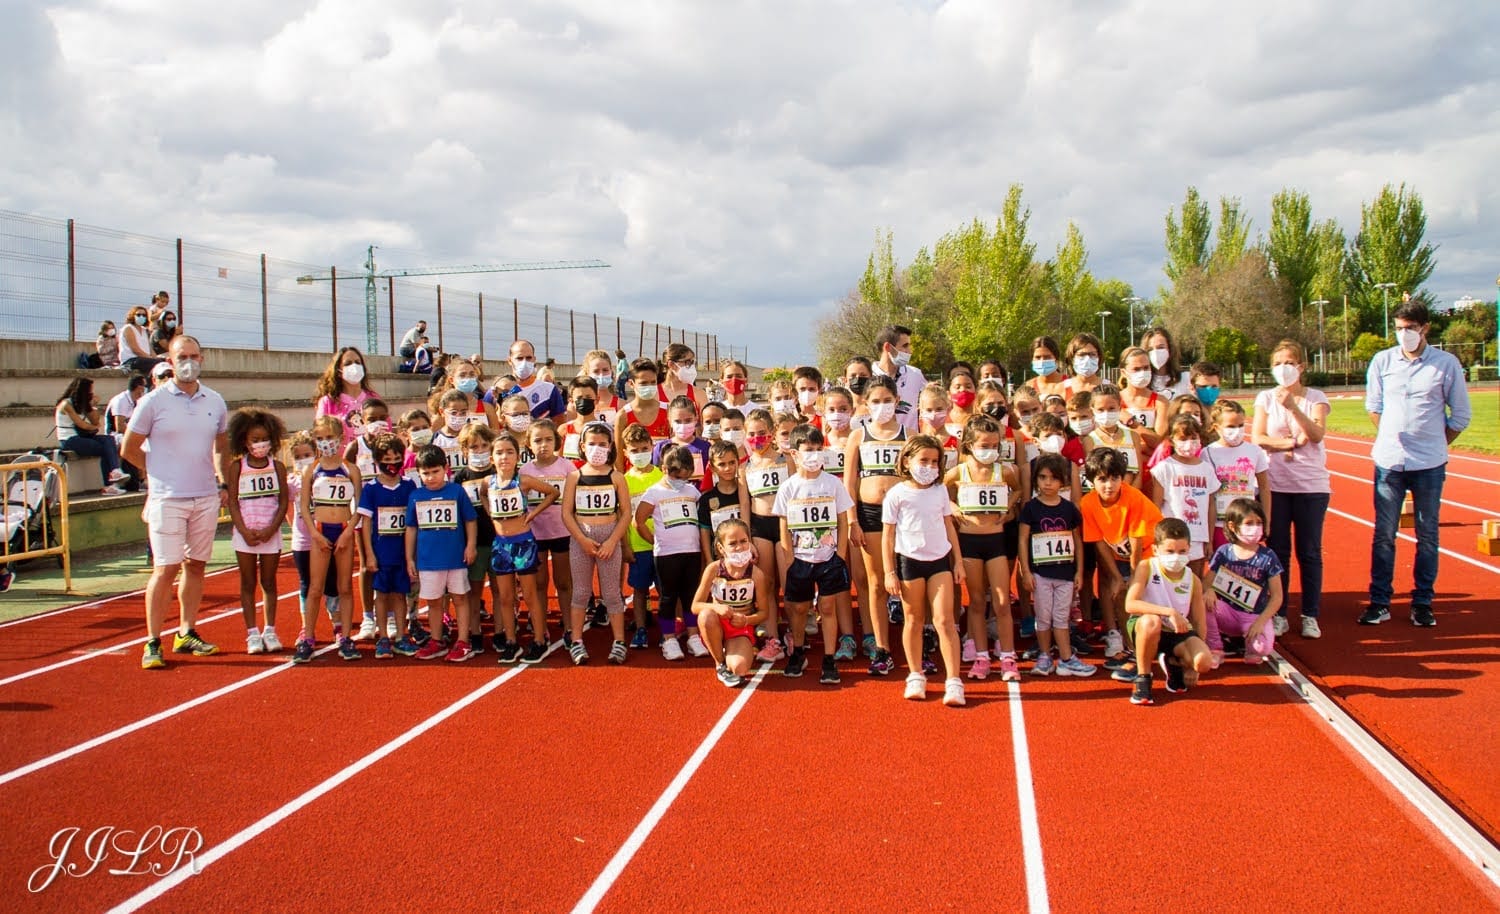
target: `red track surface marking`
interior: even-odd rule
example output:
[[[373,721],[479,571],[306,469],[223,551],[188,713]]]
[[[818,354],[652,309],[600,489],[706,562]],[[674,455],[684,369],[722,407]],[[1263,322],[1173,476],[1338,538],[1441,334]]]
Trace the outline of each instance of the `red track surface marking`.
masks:
[[[1023,686],[1053,911],[1145,910],[1267,912],[1348,910],[1357,894],[1359,911],[1410,912],[1439,897],[1456,911],[1493,910],[1500,893],[1351,752],[1333,748],[1329,731],[1274,678],[1231,661],[1187,696],[1167,695],[1158,684],[1156,707],[1130,706],[1125,685],[1105,680],[1028,682]]]
[[[998,680],[974,685],[967,708],[942,708],[936,681],[924,703],[903,701],[901,677],[878,680],[848,666],[840,688],[818,685],[816,654],[808,675],[793,681],[774,673],[768,677],[599,906],[600,911],[811,910],[892,912],[926,910],[971,902],[991,911],[1024,911],[1027,903],[1006,694]]]

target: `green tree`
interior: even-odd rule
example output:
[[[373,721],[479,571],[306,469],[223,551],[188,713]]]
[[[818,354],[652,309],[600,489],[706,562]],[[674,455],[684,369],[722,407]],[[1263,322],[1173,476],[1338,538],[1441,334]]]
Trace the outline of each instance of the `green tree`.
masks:
[[[1241,371],[1252,370],[1260,361],[1260,348],[1247,336],[1239,330],[1231,327],[1218,327],[1209,331],[1205,337],[1203,345],[1204,358],[1217,364],[1226,369],[1237,368]]]
[[[1311,294],[1314,279],[1318,272],[1319,243],[1313,228],[1310,199],[1305,193],[1288,188],[1284,188],[1273,196],[1271,201],[1269,237],[1265,249],[1274,274],[1288,283],[1292,297],[1297,301],[1315,300],[1317,296]]]
[[[1383,338],[1374,333],[1360,333],[1351,349],[1350,355],[1355,361],[1368,362],[1380,351],[1394,345],[1394,340]]]
[[[1209,267],[1212,271],[1227,269],[1238,263],[1248,249],[1250,226],[1249,220],[1242,212],[1240,198],[1221,197],[1219,222],[1216,229],[1214,247],[1209,259]]]
[[[1202,199],[1196,187],[1188,186],[1181,210],[1180,222],[1175,210],[1169,210],[1166,219],[1166,241],[1167,259],[1163,270],[1174,288],[1182,276],[1192,269],[1201,269],[1207,266],[1209,259],[1209,239],[1212,226],[1207,202]]]
[[[1247,251],[1234,265],[1216,272],[1196,268],[1184,274],[1173,297],[1163,305],[1160,317],[1184,350],[1196,350],[1205,344],[1211,331],[1220,328],[1232,328],[1241,332],[1253,343],[1268,351],[1280,339],[1288,335],[1285,316],[1288,291],[1284,281],[1271,275],[1267,259],[1259,250]]]
[[[887,228],[883,233],[877,230],[875,246],[867,262],[867,267],[858,285],[859,292],[865,302],[892,312],[900,305],[897,300],[896,261],[893,252],[893,232]]]
[[[1361,206],[1360,229],[1349,248],[1347,265],[1348,287],[1352,300],[1364,315],[1364,327],[1383,330],[1384,297],[1377,284],[1394,282],[1395,288],[1390,290],[1390,299],[1397,302],[1405,291],[1418,298],[1429,297],[1420,288],[1435,270],[1435,247],[1424,240],[1426,223],[1421,197],[1403,183],[1398,187],[1386,184],[1373,202]]]
[[[1035,261],[1035,244],[1027,237],[1031,211],[1022,205],[1022,185],[1011,184],[992,233],[977,219],[961,230],[945,236],[937,245],[938,260],[951,259],[957,264],[953,309],[945,329],[955,357],[972,361],[994,356],[1018,362],[1030,341],[1043,326],[1040,311],[1043,271]]]

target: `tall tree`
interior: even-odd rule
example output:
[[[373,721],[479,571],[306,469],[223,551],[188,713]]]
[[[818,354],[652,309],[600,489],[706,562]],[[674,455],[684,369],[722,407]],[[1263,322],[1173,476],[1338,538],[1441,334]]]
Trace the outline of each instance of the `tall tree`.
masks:
[[[1311,295],[1311,288],[1318,269],[1319,246],[1314,233],[1310,200],[1307,194],[1290,188],[1284,188],[1271,197],[1269,236],[1265,248],[1273,273],[1287,283],[1295,301],[1306,301],[1316,297]]]
[[[1422,299],[1428,296],[1421,287],[1435,269],[1435,247],[1425,242],[1425,211],[1420,196],[1403,183],[1396,188],[1387,183],[1372,202],[1361,206],[1360,230],[1349,247],[1347,269],[1351,297],[1365,316],[1364,327],[1384,335],[1383,308],[1385,299],[1377,283],[1395,283],[1389,294],[1390,301],[1399,301],[1403,292]]]
[[[1210,270],[1218,271],[1234,266],[1244,255],[1248,247],[1250,227],[1249,219],[1242,211],[1240,198],[1221,197],[1219,222],[1216,229],[1214,247],[1209,259]]]
[[[867,266],[858,286],[859,293],[867,303],[890,310],[897,308],[896,260],[893,253],[893,232],[887,228],[883,233],[877,230],[875,246],[867,262]]]
[[[1236,327],[1265,352],[1286,334],[1286,302],[1288,291],[1284,281],[1272,276],[1267,259],[1261,251],[1248,251],[1233,265],[1219,271],[1196,269],[1185,274],[1171,300],[1164,305],[1161,318],[1184,349],[1198,349],[1215,328]]]
[[[1196,187],[1188,186],[1181,210],[1180,222],[1175,210],[1169,210],[1166,219],[1166,242],[1167,258],[1164,268],[1165,274],[1174,287],[1189,270],[1207,267],[1209,257],[1209,239],[1212,226],[1207,202],[1203,200]]]
[[[1022,206],[1022,186],[1011,184],[992,234],[977,219],[960,231],[944,237],[938,244],[938,258],[950,257],[959,264],[952,316],[945,329],[955,357],[972,360],[994,357],[1018,359],[1042,324],[1040,313],[1042,272],[1035,260],[1035,244],[1028,237],[1030,210]]]

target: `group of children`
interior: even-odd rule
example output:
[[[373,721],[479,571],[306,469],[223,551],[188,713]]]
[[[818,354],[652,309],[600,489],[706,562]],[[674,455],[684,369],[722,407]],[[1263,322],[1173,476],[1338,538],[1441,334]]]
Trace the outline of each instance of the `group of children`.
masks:
[[[609,663],[649,646],[653,621],[664,658],[708,657],[726,687],[744,683],[759,659],[803,676],[813,635],[821,637],[820,683],[839,683],[839,663],[865,653],[872,676],[896,670],[889,629],[900,625],[906,699],[921,700],[941,663],[944,705],[964,705],[963,663],[970,679],[1019,680],[1026,658],[1034,675],[1091,676],[1089,618],[1097,608],[1106,670],[1132,686],[1131,702],[1152,703],[1153,670],[1161,668],[1169,692],[1185,690],[1233,649],[1256,663],[1272,650],[1283,569],[1263,541],[1269,512],[1264,452],[1244,439],[1245,410],[1231,400],[1166,405],[1140,394],[1131,368],[1146,353],[1128,349],[1121,364],[1126,390],[1102,382],[1087,390],[1008,389],[1004,378],[956,365],[947,385],[927,384],[913,405],[899,400],[896,381],[856,358],[836,385],[808,366],[769,386],[765,405],[748,400],[743,364],[722,367],[725,401],[701,402],[691,350],[677,344],[658,360],[631,363],[632,399],[618,398],[608,357],[569,384],[566,415],[537,419],[526,396],[481,397],[478,366],[459,359],[428,410],[410,410],[393,423],[383,401],[366,398],[357,431],[329,414],[292,436],[270,410],[242,407],[229,420],[231,511],[250,654],[278,651],[275,575],[284,520],[290,517],[303,616],[291,657],[311,661],[326,611],[340,658],[360,660],[359,640],[374,640],[374,656],[464,662],[485,651],[485,626],[500,663],[539,663],[549,654],[548,599],[555,592],[566,650],[574,665],[591,660],[582,635],[589,626],[610,629]],[[1018,650],[1013,607],[1022,606],[1019,638],[1037,638],[1031,657]],[[256,628],[255,587],[264,595],[264,628]],[[356,615],[355,566],[364,612]]]

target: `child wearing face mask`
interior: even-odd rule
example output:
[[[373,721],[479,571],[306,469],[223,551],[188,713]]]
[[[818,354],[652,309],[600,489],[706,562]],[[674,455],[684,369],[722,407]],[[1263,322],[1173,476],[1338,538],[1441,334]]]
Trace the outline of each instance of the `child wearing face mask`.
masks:
[[[1169,403],[1167,408],[1169,425],[1178,415],[1188,415],[1197,420],[1203,432],[1203,444],[1206,448],[1215,438],[1206,420],[1205,408],[1196,396],[1189,394],[1176,396]],[[1147,474],[1160,462],[1170,458],[1173,452],[1173,442],[1168,438],[1163,438],[1156,446],[1146,463]]]
[[[747,393],[748,387],[748,369],[743,363],[732,359],[724,362],[721,371],[721,384],[725,392],[724,404],[727,408],[739,410],[743,414],[747,414],[753,409],[764,408],[762,404],[750,400]]]
[[[1142,490],[1143,482],[1140,470],[1145,461],[1144,441],[1140,435],[1126,426],[1122,421],[1123,416],[1120,391],[1112,385],[1104,384],[1094,390],[1090,400],[1094,425],[1083,441],[1085,450],[1089,455],[1097,448],[1110,448],[1120,453],[1124,459],[1126,468],[1125,483]]]
[[[663,471],[651,462],[653,445],[650,434],[640,425],[633,424],[624,429],[620,436],[628,469],[623,474],[628,494],[628,510],[625,521],[629,548],[624,558],[628,567],[627,582],[632,592],[631,605],[636,629],[629,648],[643,649],[649,646],[648,635],[650,592],[655,580],[655,573],[652,544],[637,531],[632,519],[644,492],[664,477]],[[654,524],[648,520],[647,529],[654,529]],[[565,499],[564,510],[570,502]]]
[[[662,634],[662,652],[665,659],[675,661],[684,659],[683,645],[679,638],[686,634],[688,652],[695,657],[709,656],[697,632],[697,621],[691,607],[702,570],[697,507],[699,491],[690,478],[693,466],[693,455],[686,447],[673,446],[664,453],[660,465],[666,476],[644,491],[634,514],[635,529],[651,544],[656,574],[656,586],[659,597],[658,619]]]
[[[1176,518],[1164,518],[1154,527],[1154,556],[1136,566],[1126,595],[1127,627],[1141,665],[1132,682],[1131,704],[1153,705],[1151,668],[1159,666],[1165,675],[1167,692],[1180,693],[1196,683],[1197,677],[1211,668],[1211,655],[1204,640],[1207,632],[1202,580],[1187,569],[1191,545],[1187,524]]]
[[[515,394],[504,398],[498,410],[498,415],[501,425],[500,431],[508,432],[518,443],[521,466],[530,463],[534,458],[534,454],[527,444],[529,430],[534,421],[528,399],[524,394]]]
[[[769,410],[773,417],[792,416],[797,422],[801,422],[802,412],[798,403],[796,391],[791,382],[782,379],[771,382],[769,386]]]
[[[1064,354],[1064,367],[1072,371],[1072,375],[1065,384],[1066,394],[1070,399],[1085,393],[1090,393],[1103,382],[1100,370],[1102,364],[1100,354],[1104,350],[1098,338],[1090,333],[1084,332],[1076,335],[1071,339]]]
[[[686,397],[692,404],[695,412],[698,406],[699,396],[695,387],[697,376],[696,356],[693,350],[682,343],[672,343],[665,348],[662,354],[660,365],[662,369],[659,376],[658,399],[663,403],[669,403],[679,397]]]
[[[1035,391],[1039,398],[1055,394],[1061,396],[1065,395],[1067,376],[1062,370],[1059,356],[1060,348],[1054,339],[1049,336],[1039,336],[1032,341],[1032,359],[1030,367],[1034,376],[1026,382],[1026,386]]]
[[[247,653],[278,652],[282,648],[275,632],[278,590],[276,576],[282,544],[281,528],[288,504],[285,467],[274,455],[279,454],[286,431],[280,417],[260,407],[241,407],[230,417],[227,428],[231,460],[224,484],[232,494],[227,507],[234,527],[232,542],[239,569],[240,599],[246,630]],[[263,635],[255,623],[255,589],[258,582],[264,602],[265,631]]]
[[[329,416],[339,419],[344,428],[343,444],[347,446],[359,435],[362,424],[362,409],[365,402],[377,395],[370,385],[362,354],[355,347],[344,347],[337,352],[319,379],[316,391],[318,397],[314,419]]]
[[[1153,468],[1150,473],[1155,483],[1153,500],[1165,518],[1181,519],[1186,525],[1191,535],[1190,561],[1194,575],[1202,575],[1204,562],[1209,554],[1212,530],[1216,524],[1217,506],[1213,497],[1221,485],[1212,468],[1202,457],[1202,431],[1199,422],[1190,415],[1179,415],[1169,426],[1169,436],[1173,449],[1172,457]]]
[[[316,619],[322,600],[321,582],[330,577],[338,583],[339,619],[334,628],[340,658],[350,662],[361,657],[349,635],[354,606],[350,585],[354,547],[357,540],[354,504],[362,482],[358,469],[341,458],[343,424],[334,416],[323,416],[314,421],[311,432],[318,459],[304,470],[298,508],[305,518],[311,541],[310,574],[313,587],[303,613],[303,625],[294,649],[293,662],[305,663],[311,660],[315,647]]]
[[[456,358],[451,361],[448,369],[450,382],[448,389],[455,390],[463,394],[468,402],[471,421],[489,425],[493,428],[498,428],[498,424],[495,406],[482,395],[482,378],[479,368],[475,363],[465,359]]]
[[[290,550],[299,578],[299,617],[305,612],[311,580],[310,566],[312,543],[310,530],[300,508],[302,483],[306,470],[316,462],[316,451],[310,431],[300,431],[292,435],[288,448],[292,460],[285,477],[289,496],[289,502],[285,513],[291,524]],[[323,584],[324,603],[330,619],[336,622],[338,615],[338,582],[333,575],[326,575]]]
[[[483,639],[480,626],[483,596],[486,590],[496,591],[495,578],[489,573],[492,547],[495,534],[493,521],[487,509],[487,491],[490,479],[496,472],[492,452],[495,433],[489,426],[471,422],[459,433],[458,440],[465,456],[464,465],[453,471],[452,480],[463,488],[476,511],[476,559],[468,565],[469,590],[464,599],[455,598],[455,602],[465,604],[470,616],[470,645],[475,654],[483,654]],[[501,645],[496,644],[497,652]]]
[[[396,430],[406,447],[402,471],[404,477],[416,482],[418,477],[415,467],[415,453],[418,448],[426,446],[433,442],[432,418],[426,410],[416,407],[402,414]]]
[[[372,444],[376,439],[390,431],[388,406],[384,401],[377,398],[371,398],[364,403],[360,410],[363,422],[363,426],[358,436],[345,448],[344,457],[345,461],[354,464],[365,478],[372,478],[375,474],[375,465]]]
[[[945,472],[957,464],[958,456],[958,439],[963,430],[959,428],[955,434],[948,429],[948,418],[951,406],[946,389],[940,384],[933,382],[925,385],[918,397],[918,433],[932,436],[942,442],[944,459],[943,468]]]
[[[1212,666],[1217,667],[1224,657],[1223,635],[1243,638],[1245,662],[1252,665],[1261,663],[1274,648],[1275,631],[1272,622],[1283,600],[1281,577],[1283,568],[1275,553],[1263,543],[1268,520],[1260,504],[1250,498],[1236,498],[1224,511],[1225,531],[1228,541],[1214,552],[1202,582],[1204,591],[1213,602],[1207,616],[1207,642],[1211,652]]]
[[[1152,387],[1152,360],[1145,350],[1133,347],[1121,353],[1119,399],[1123,412],[1122,421],[1127,427],[1139,432],[1145,438],[1148,452],[1166,432],[1168,396],[1159,395]]]
[[[792,383],[798,407],[798,413],[817,424],[818,413],[816,407],[823,390],[823,377],[818,368],[811,366],[799,366],[794,369]]]
[[[713,487],[713,478],[711,473],[706,472],[708,462],[709,442],[698,434],[698,423],[693,402],[687,396],[677,396],[669,405],[667,411],[671,435],[669,439],[655,443],[651,461],[659,466],[666,451],[673,447],[683,447],[689,450],[692,458],[692,473],[689,480],[703,491]]]
[[[450,475],[466,465],[466,456],[459,441],[459,435],[469,423],[469,405],[465,396],[456,390],[450,390],[439,399],[438,411],[434,414],[442,419],[439,425],[434,429],[431,444],[443,452]]]
[[[727,688],[742,686],[751,674],[755,650],[755,627],[767,617],[773,595],[768,575],[755,564],[748,525],[739,519],[728,519],[716,526],[713,545],[718,558],[705,569],[694,598],[693,609],[697,613],[706,647],[715,664],[717,678]]]
[[[402,476],[408,451],[400,437],[388,434],[377,439],[373,444],[376,472],[362,489],[357,510],[360,516],[361,543],[366,565],[373,573],[372,587],[377,630],[383,633],[375,645],[375,659],[390,659],[396,654],[413,657],[426,641],[417,639],[418,631],[411,628],[396,641],[389,634],[394,629],[398,631],[408,617],[406,602],[412,587],[405,559],[405,509],[416,487],[414,482]]]
[[[650,577],[655,567],[650,560],[650,544],[642,539],[638,550],[631,545],[632,494],[637,483],[649,489],[646,479],[660,478],[660,471],[646,462],[646,473],[619,473],[615,468],[614,442],[607,426],[599,423],[583,428],[584,466],[567,477],[563,487],[562,520],[571,537],[568,569],[573,582],[570,587],[570,625],[581,635],[586,607],[595,575],[613,637],[607,660],[614,665],[627,661],[621,565],[628,562],[637,624],[636,648],[646,647],[645,612],[649,597]],[[626,441],[634,441],[635,452],[649,456],[649,437],[638,425],[626,429]],[[638,577],[637,562],[645,576]]]
[[[1271,495],[1268,483],[1269,460],[1264,450],[1249,441],[1247,419],[1243,406],[1233,400],[1218,400],[1210,411],[1212,425],[1219,437],[1204,448],[1203,457],[1212,467],[1222,486],[1216,496],[1219,522],[1214,531],[1212,544],[1216,548],[1225,543],[1224,524],[1227,508],[1235,500],[1243,497],[1258,501],[1266,518],[1271,517]]]
[[[660,400],[657,364],[649,359],[637,359],[631,366],[634,399],[621,410],[615,421],[616,438],[620,453],[619,469],[625,470],[625,452],[623,431],[631,425],[639,425],[646,430],[653,442],[669,439],[671,433],[667,410]]]
[[[747,455],[744,472],[750,503],[749,524],[758,565],[766,571],[774,583],[780,584],[784,575],[781,570],[785,563],[778,549],[780,538],[779,521],[773,512],[777,493],[790,474],[786,458],[772,436],[774,420],[765,410],[753,410],[747,418],[745,447]],[[758,657],[762,661],[773,662],[786,656],[778,631],[779,621],[774,593],[771,612],[765,623],[766,642]]]
[[[1076,505],[1082,496],[1080,470],[1086,458],[1083,446],[1077,436],[1073,435],[1063,419],[1050,412],[1043,412],[1034,416],[1030,424],[1029,433],[1038,450],[1038,457],[1032,460],[1030,466],[1032,479],[1036,473],[1036,462],[1042,455],[1057,454],[1067,460],[1071,468],[1071,477],[1061,489],[1061,496]]]

